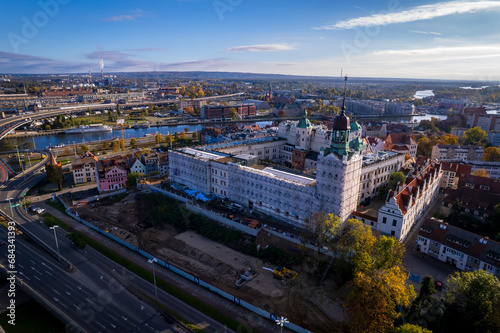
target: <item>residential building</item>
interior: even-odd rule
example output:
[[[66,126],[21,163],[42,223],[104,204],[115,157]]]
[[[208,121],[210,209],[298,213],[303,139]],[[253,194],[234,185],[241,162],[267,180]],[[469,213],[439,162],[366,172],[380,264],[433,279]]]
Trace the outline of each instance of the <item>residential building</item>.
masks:
[[[134,156],[133,155],[130,159],[130,166],[131,164],[130,171],[131,173],[146,174],[146,166],[142,163],[141,159]]]
[[[442,170],[439,162],[427,160],[424,164],[417,164],[414,169],[407,173],[405,183],[400,185],[394,190],[389,191],[385,205],[378,210],[377,223],[372,223],[372,228],[385,234],[395,236],[398,240],[403,241],[408,235],[412,227],[426,211],[428,206],[435,200],[439,191],[439,185],[442,175]]]
[[[471,271],[484,270],[500,279],[500,243],[493,241],[489,239],[448,224],[433,218],[425,220],[418,234],[417,245],[417,250],[443,262],[445,262],[463,271]]]
[[[500,194],[500,179],[492,179],[490,178],[471,175],[470,174],[461,177],[458,183],[458,187],[467,187],[472,189],[479,190],[495,194]]]
[[[458,163],[469,165],[471,168],[471,174],[475,172],[476,171],[483,170],[487,172],[492,179],[500,179],[500,163],[496,162],[488,162],[480,160],[471,161],[471,160],[466,161],[460,160],[454,160],[451,162]]]
[[[446,162],[442,162],[442,166],[443,174],[441,181],[440,188],[448,188],[455,189],[459,186],[459,182],[461,178],[471,175],[472,166],[460,163]]]
[[[97,160],[98,160],[96,156],[90,152],[85,152],[81,157],[75,157],[71,159],[71,165],[74,185],[86,183],[95,182],[95,165]]]
[[[431,154],[431,159],[438,159],[441,161],[481,161],[483,156],[483,149],[481,146],[463,145],[446,145],[438,144],[433,147]]]
[[[142,154],[141,159],[142,164],[145,166],[145,174],[149,175],[155,172],[159,172],[159,158],[158,154],[154,153],[144,153],[146,154]]]
[[[500,194],[491,193],[493,191],[479,190],[467,186],[463,187],[460,187],[456,190],[448,190],[442,202],[441,212],[448,215],[450,213],[454,203],[458,199],[461,204],[461,211],[471,215],[484,222],[487,217],[494,215],[494,206],[500,203]]]
[[[168,153],[164,153],[166,154],[160,154],[159,157],[159,168],[160,176],[165,177],[163,176],[168,176],[169,170],[169,164],[168,157]]]
[[[192,99],[180,100],[178,103],[179,110],[183,110],[187,107],[196,107],[201,109],[204,106],[208,104],[208,100],[205,98],[200,98],[198,99]]]
[[[390,133],[387,137],[385,141],[385,151],[392,151],[404,154],[406,154],[410,157],[416,157],[417,148],[417,144],[412,134],[404,133]]]
[[[466,125],[470,128],[477,127],[481,128],[487,132],[493,131],[497,132],[500,131],[500,115],[490,114],[481,114],[473,113],[467,115],[466,121]]]
[[[97,185],[99,192],[119,189],[126,188],[127,176],[130,170],[129,164],[129,160],[126,156],[122,157],[116,157],[105,160],[100,160],[96,162],[96,179]]]
[[[500,131],[489,131],[491,132],[487,132],[488,136],[488,143],[489,141],[492,145],[493,146],[497,147],[500,146]]]

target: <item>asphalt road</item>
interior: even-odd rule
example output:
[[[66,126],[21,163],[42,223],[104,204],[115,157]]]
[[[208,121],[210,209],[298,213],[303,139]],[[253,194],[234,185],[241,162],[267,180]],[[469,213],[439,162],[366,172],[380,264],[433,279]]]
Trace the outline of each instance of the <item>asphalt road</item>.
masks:
[[[60,254],[78,269],[75,273],[69,273],[57,260],[57,255],[52,255],[32,244],[23,244],[19,246],[18,263],[23,266],[18,276],[35,289],[76,322],[90,332],[141,332],[186,331],[162,312],[150,302],[138,297],[139,291],[153,298],[155,294],[153,285],[132,273],[91,248],[82,251],[76,248],[64,237],[65,231],[56,229]],[[206,332],[231,331],[225,329],[221,324],[161,290],[158,290],[158,297],[160,302],[191,323],[203,327]],[[0,206],[6,214],[11,214],[7,198],[13,198],[12,204],[21,203],[20,196],[44,175],[36,173],[25,179],[19,178],[2,187],[0,193]],[[46,244],[55,249],[54,233],[38,220],[28,214],[22,206],[11,208],[16,221]]]

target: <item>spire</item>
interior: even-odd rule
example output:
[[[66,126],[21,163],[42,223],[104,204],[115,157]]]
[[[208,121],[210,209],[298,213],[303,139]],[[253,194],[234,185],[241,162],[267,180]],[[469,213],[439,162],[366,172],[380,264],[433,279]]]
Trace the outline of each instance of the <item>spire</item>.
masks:
[[[347,80],[348,78],[346,74],[344,78],[345,82],[344,87],[344,91],[343,104],[341,110],[341,114],[345,115],[345,111],[346,107],[345,108],[346,92],[346,88]]]

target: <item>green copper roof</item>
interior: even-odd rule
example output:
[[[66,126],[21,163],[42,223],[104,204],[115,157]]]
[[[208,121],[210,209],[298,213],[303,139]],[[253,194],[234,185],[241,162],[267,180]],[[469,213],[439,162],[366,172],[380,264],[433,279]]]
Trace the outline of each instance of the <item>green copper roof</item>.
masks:
[[[303,118],[299,120],[299,121],[296,127],[299,128],[308,128],[312,127],[311,123],[310,122],[307,118],[307,110],[304,110]]]
[[[360,125],[356,122],[358,121],[353,121],[350,125],[352,131],[356,131],[360,129]]]

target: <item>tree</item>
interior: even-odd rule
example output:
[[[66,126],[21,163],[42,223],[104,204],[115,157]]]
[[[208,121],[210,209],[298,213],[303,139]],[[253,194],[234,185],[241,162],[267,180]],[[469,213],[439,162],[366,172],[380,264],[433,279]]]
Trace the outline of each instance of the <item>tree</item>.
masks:
[[[308,237],[312,244],[314,244],[318,249],[318,254],[324,246],[331,243],[333,237],[337,235],[340,230],[340,221],[339,217],[334,215],[323,212],[319,212],[314,213],[311,218],[307,220],[306,230],[309,232]]]
[[[233,107],[231,108],[230,109],[230,116],[232,120],[235,120],[237,118],[238,114],[237,110],[235,110],[237,109]]]
[[[70,233],[67,233],[66,236],[74,245],[81,249],[84,249],[86,246],[87,245],[82,233],[78,232],[74,232]]]
[[[431,276],[424,276],[421,284],[421,288],[418,297],[413,301],[411,309],[409,315],[414,314],[417,320],[418,318],[419,320],[422,310],[427,307],[431,304],[433,300],[433,296],[436,292],[434,280]]]
[[[285,117],[286,115],[286,113],[282,110],[280,110],[277,115],[279,117]]]
[[[484,169],[477,169],[479,170],[475,170],[472,174],[472,175],[481,177],[490,178],[490,174]]]
[[[129,174],[128,174],[126,183],[127,189],[131,189],[137,183],[137,179],[144,177],[144,174],[142,173],[133,172]]]
[[[433,332],[429,330],[421,327],[417,325],[407,323],[400,326],[396,327],[395,327],[389,330],[388,333],[431,333]]]
[[[92,111],[89,107],[88,110],[87,110],[90,116],[92,113]]]
[[[102,147],[103,149],[107,149],[109,145],[108,142],[109,141],[105,141],[102,143]]]
[[[179,139],[179,136],[177,132],[175,132],[174,135],[174,139],[177,140]]]
[[[90,150],[88,146],[86,144],[82,144],[80,147],[80,148],[82,152],[86,152]]]
[[[406,177],[403,172],[392,172],[389,177],[389,188],[393,190],[396,190],[396,187],[398,183],[400,184],[404,184],[406,179]]]
[[[117,104],[117,113],[120,114],[121,112],[121,108],[120,104]]]
[[[462,137],[462,143],[468,145],[480,145],[484,144],[487,140],[488,136],[486,132],[478,126],[465,131]]]
[[[452,203],[452,207],[451,207],[449,216],[448,217],[450,221],[454,223],[457,222],[458,222],[461,211],[461,202],[459,198],[456,198],[454,202]]]
[[[193,140],[197,140],[198,138],[198,132],[193,132],[192,134],[192,138]]]
[[[490,148],[486,148],[483,153],[483,161],[496,162],[500,162],[500,150],[496,147],[488,147]]]
[[[118,151],[120,147],[119,148],[119,143],[117,141],[113,141],[112,144],[112,150],[113,152],[117,152]]]
[[[469,272],[456,272],[447,279],[447,285],[448,287],[445,298],[446,308],[444,318],[444,324],[445,332],[473,332],[492,333],[500,331],[500,282],[496,277],[483,270]]]
[[[119,146],[122,150],[123,149],[125,145],[124,140],[118,140]]]
[[[172,134],[168,134],[165,138],[165,142],[168,146],[169,145],[172,143],[173,143],[174,138],[173,138]]]
[[[415,295],[413,287],[406,284],[407,274],[398,265],[389,269],[375,269],[368,272],[357,272],[350,286],[350,290],[347,300],[348,313],[351,331],[356,333],[360,332],[367,333],[385,333],[393,327],[394,321],[402,315],[397,311],[397,305],[408,306]]]
[[[162,142],[162,135],[158,133],[155,135],[155,143],[158,144]]]
[[[179,136],[181,139],[186,139],[187,137],[187,135],[185,131],[182,131]]]
[[[130,141],[130,145],[135,148],[135,147],[137,143],[137,142],[136,138],[132,138]]]

